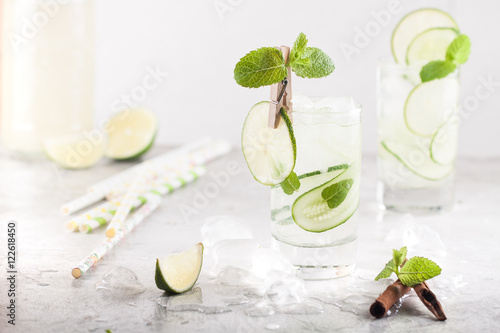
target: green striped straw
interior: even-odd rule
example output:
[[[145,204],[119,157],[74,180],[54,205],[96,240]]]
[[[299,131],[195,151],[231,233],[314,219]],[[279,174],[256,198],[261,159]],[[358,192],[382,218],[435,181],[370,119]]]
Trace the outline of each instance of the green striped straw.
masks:
[[[131,213],[139,208],[146,203],[151,201],[156,197],[165,195],[195,180],[206,172],[205,168],[201,166],[197,166],[185,172],[179,174],[173,177],[166,176],[160,184],[154,186],[134,199],[131,203],[131,207],[129,213]],[[98,214],[84,222],[79,227],[80,232],[89,233],[96,229],[104,226],[112,220],[116,212],[116,206],[111,208]],[[118,201],[117,203],[118,207],[120,204]]]

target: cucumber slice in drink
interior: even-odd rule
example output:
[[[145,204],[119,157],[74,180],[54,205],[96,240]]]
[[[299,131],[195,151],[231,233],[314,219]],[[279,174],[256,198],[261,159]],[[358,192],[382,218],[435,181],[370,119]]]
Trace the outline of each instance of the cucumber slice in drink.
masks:
[[[445,60],[447,49],[450,44],[460,33],[454,28],[431,28],[421,33],[415,37],[408,47],[406,55],[406,62],[408,65],[419,64],[424,64],[430,61],[437,60]]]
[[[319,170],[299,175],[298,178],[301,179],[307,178],[315,176],[322,175],[327,178],[326,180],[325,178],[325,182],[329,179],[331,179],[331,172],[339,170],[343,171],[349,167],[348,164],[340,164],[342,165],[337,165],[329,167],[326,173],[323,173]],[[315,182],[318,183],[323,183],[319,181],[318,182],[318,178],[315,178]]]
[[[430,156],[433,161],[438,164],[445,165],[452,164],[455,160],[457,152],[458,134],[458,122],[452,119],[441,126],[439,128],[433,136],[431,141],[430,148]]]
[[[458,30],[458,26],[450,15],[438,9],[428,9],[421,9],[410,13],[404,17],[398,24],[393,32],[391,42],[392,52],[397,63],[405,63],[406,59],[406,55],[409,46],[416,36],[429,29],[438,27],[449,28],[454,28]]]
[[[157,259],[155,275],[155,281],[158,288],[172,294],[177,294],[185,292],[189,290],[193,287],[197,280],[201,271],[203,259],[203,252],[204,248],[202,243],[199,243],[190,249],[184,252],[173,254]]]
[[[268,127],[269,107],[269,102],[265,101],[253,106],[247,116],[243,127],[242,136],[242,150],[249,169],[252,174],[257,181],[265,185],[276,185],[284,181],[290,174],[295,166],[296,154],[296,145],[291,122],[285,112],[281,112],[282,119],[276,129]]]
[[[135,159],[146,153],[152,146],[157,132],[158,124],[156,117],[151,111],[144,109],[131,109],[122,111],[111,118],[107,126],[107,130],[109,138],[109,145],[106,154],[108,158],[119,160]]]
[[[415,134],[424,137],[431,137],[444,122],[452,115],[458,105],[459,87],[458,81],[454,79],[443,78],[422,83],[416,86],[410,93],[407,99],[404,112],[405,120],[408,129]]]
[[[347,221],[355,212],[358,206],[359,202],[356,198],[358,189],[356,184],[352,186],[343,201],[336,207],[332,209],[329,207],[327,201],[321,196],[324,189],[334,184],[347,180],[352,180],[356,183],[358,182],[357,177],[354,173],[355,168],[351,165],[350,167],[339,169],[313,177],[304,179],[303,186],[306,186],[305,181],[313,182],[317,184],[320,176],[324,177],[328,175],[329,180],[321,185],[314,188],[303,194],[296,199],[292,207],[292,216],[296,224],[303,229],[307,231],[320,233],[336,227]]]
[[[386,141],[381,142],[382,147],[414,174],[430,181],[439,181],[451,175],[454,169],[454,164],[442,165],[436,164],[428,155],[428,153],[423,151],[416,146],[412,147],[398,142]]]

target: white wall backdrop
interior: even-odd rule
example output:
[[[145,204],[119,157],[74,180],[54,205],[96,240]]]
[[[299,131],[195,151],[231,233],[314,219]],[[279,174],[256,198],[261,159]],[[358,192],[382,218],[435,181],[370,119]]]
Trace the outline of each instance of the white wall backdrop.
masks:
[[[329,78],[313,80],[294,78],[294,91],[317,95],[351,95],[364,105],[364,152],[376,152],[376,64],[379,57],[390,54],[390,36],[399,19],[417,7],[441,7],[452,14],[463,32],[470,36],[472,43],[472,55],[461,71],[462,99],[468,112],[460,133],[460,155],[476,157],[500,157],[500,43],[498,39],[500,2],[496,0],[419,1],[405,0],[337,0],[333,1],[263,0],[195,0],[187,1],[143,0],[108,0],[97,2],[98,48],[97,119],[107,116],[115,109],[136,103],[149,107],[157,114],[161,122],[158,143],[179,144],[203,135],[210,135],[230,140],[235,145],[239,144],[242,123],[250,107],[257,102],[268,98],[269,88],[248,89],[238,86],[233,79],[233,68],[237,61],[250,50],[263,46],[292,45],[299,32],[306,33],[310,45],[319,47],[329,54],[335,62],[336,70]],[[158,85],[150,80],[147,89],[141,89],[144,78],[156,71]],[[376,20],[377,13],[386,12],[392,13],[386,21]],[[349,54],[341,49],[348,44],[357,48],[356,53]],[[372,33],[368,40],[361,40],[359,31],[368,30]],[[485,90],[483,81],[491,81]],[[127,94],[132,96],[127,103]]]

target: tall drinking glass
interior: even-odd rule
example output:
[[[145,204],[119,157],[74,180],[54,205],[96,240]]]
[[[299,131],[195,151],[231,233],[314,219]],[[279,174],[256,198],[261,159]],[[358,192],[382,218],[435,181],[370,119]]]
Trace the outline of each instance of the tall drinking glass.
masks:
[[[271,191],[271,211],[273,246],[285,255],[299,270],[299,275],[305,279],[327,279],[348,275],[354,268],[354,259],[356,250],[357,228],[357,211],[359,200],[361,154],[361,106],[348,97],[335,98],[331,97],[310,99],[304,96],[294,98],[293,126],[297,150],[296,162],[294,170],[300,181],[300,188],[291,195],[286,195],[280,186],[273,187]]]
[[[378,202],[387,209],[415,213],[421,213],[451,209],[454,198],[454,175],[458,136],[459,73],[457,71],[444,78],[422,83],[419,74],[421,67],[401,65],[389,61],[381,60],[378,69]]]

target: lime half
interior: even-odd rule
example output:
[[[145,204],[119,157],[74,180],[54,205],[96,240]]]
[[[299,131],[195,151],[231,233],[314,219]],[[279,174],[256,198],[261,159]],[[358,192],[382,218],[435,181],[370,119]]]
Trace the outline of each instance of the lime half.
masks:
[[[441,27],[444,28],[454,28],[458,30],[458,27],[456,23],[450,15],[438,9],[431,9],[422,9],[412,12],[407,15],[399,22],[394,31],[391,40],[392,52],[397,63],[405,63],[407,50],[412,41],[420,34],[429,29]]]
[[[88,137],[83,134],[77,134],[49,139],[44,141],[44,152],[49,159],[61,167],[69,169],[81,169],[90,167],[96,164],[104,156],[107,145],[107,139],[102,133],[96,136],[91,134]]]
[[[177,294],[185,292],[189,290],[193,287],[197,280],[201,271],[203,259],[203,252],[204,248],[202,243],[199,243],[190,249],[184,252],[173,254],[157,259],[156,264],[155,281],[158,288],[172,294]]]
[[[284,181],[290,174],[295,166],[296,154],[296,145],[291,122],[285,112],[281,112],[281,120],[278,127],[274,129],[268,126],[269,110],[269,102],[264,101],[254,105],[248,114],[245,121],[242,132],[242,148],[244,156],[251,173],[257,181],[265,185],[277,185]]]
[[[409,130],[415,134],[424,137],[431,137],[438,129],[455,111],[458,103],[459,89],[459,84],[457,79],[453,79],[443,78],[422,83],[418,85],[410,92],[405,105],[404,115],[406,124]]]
[[[158,126],[157,120],[153,113],[145,109],[129,109],[121,112],[112,117],[107,124],[107,130],[109,138],[109,145],[106,154],[107,157],[118,160],[124,160],[138,158],[150,149],[154,141]]]
[[[460,33],[454,28],[432,28],[423,32],[415,37],[408,47],[406,55],[406,61],[408,65],[419,64],[424,64],[430,61],[437,60],[445,60],[447,49],[450,44]]]

